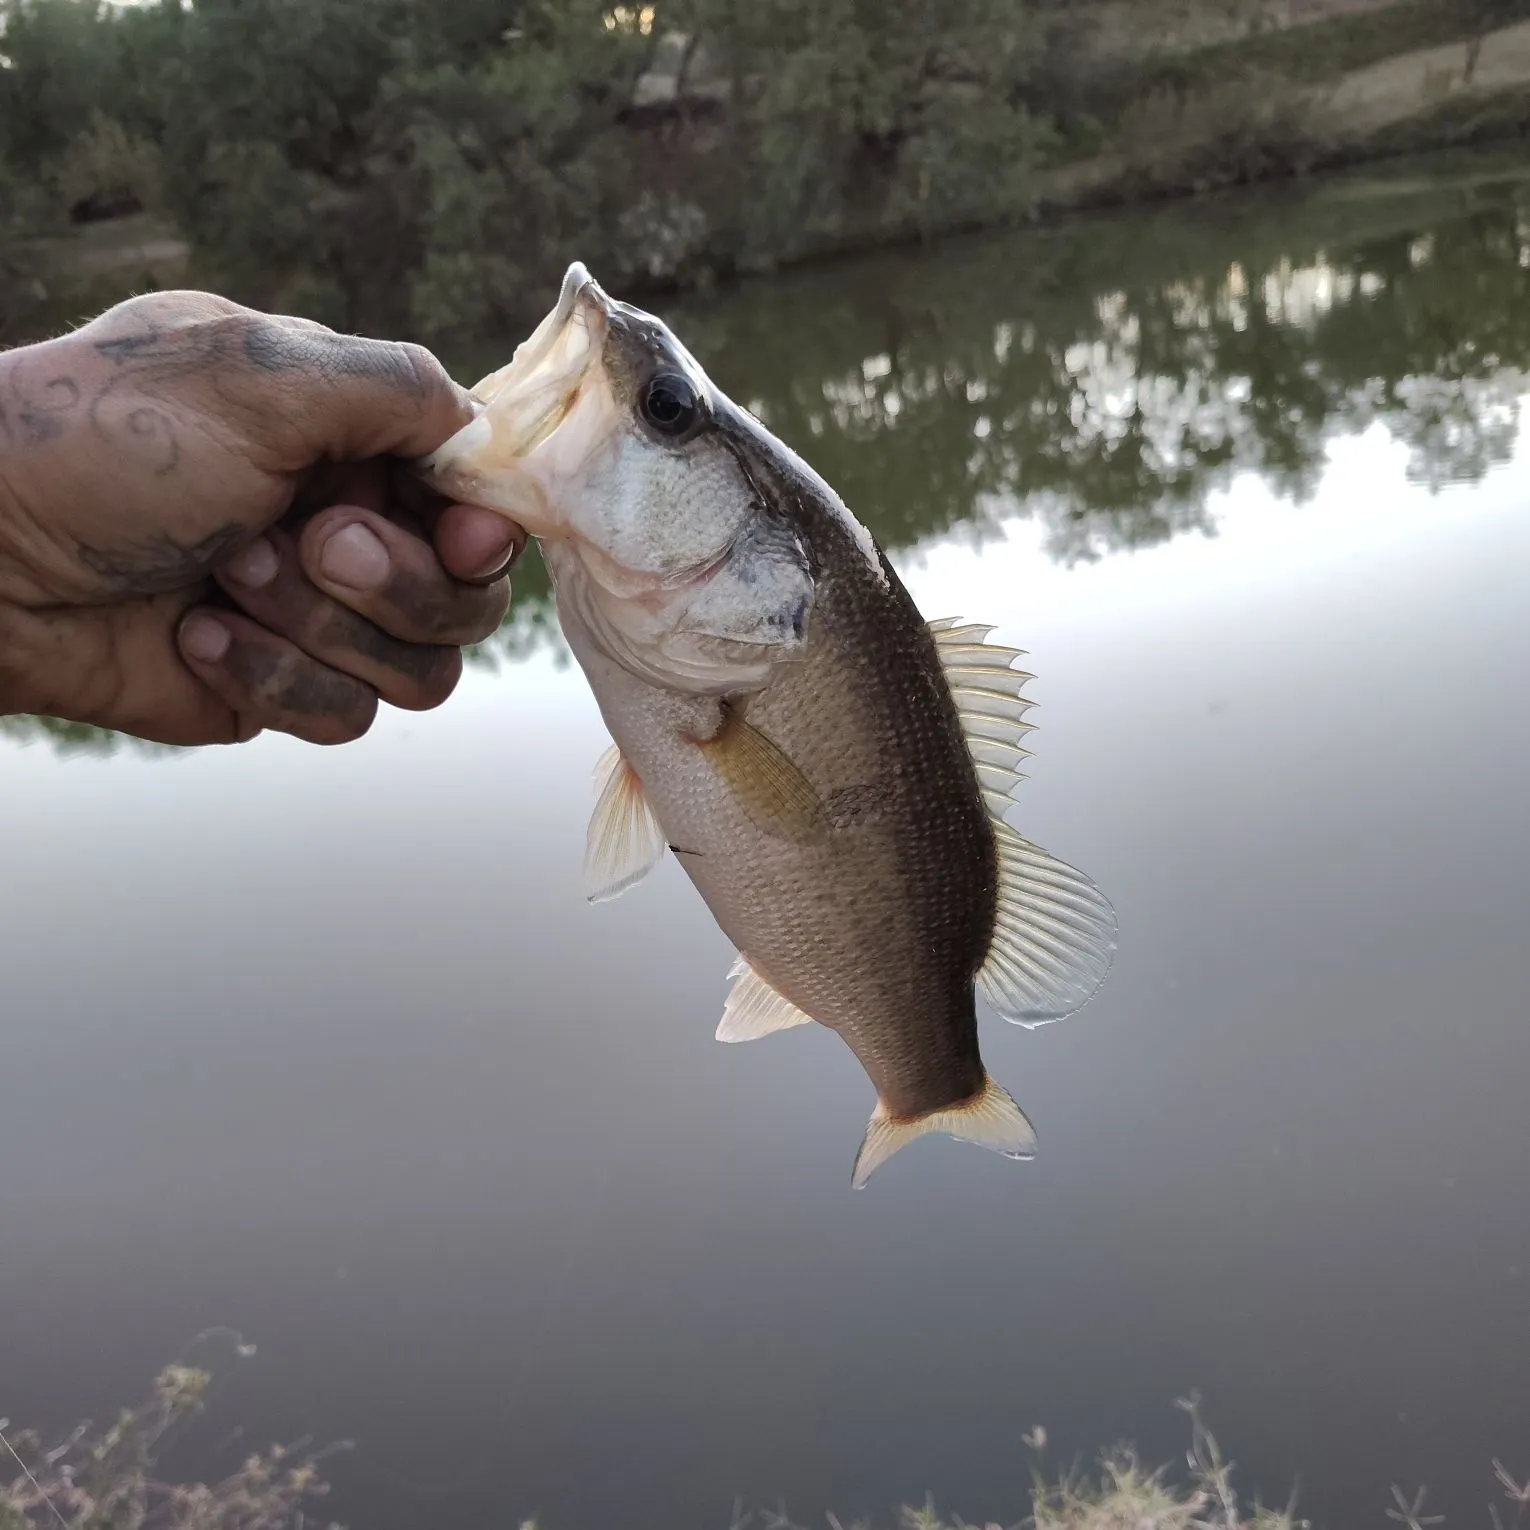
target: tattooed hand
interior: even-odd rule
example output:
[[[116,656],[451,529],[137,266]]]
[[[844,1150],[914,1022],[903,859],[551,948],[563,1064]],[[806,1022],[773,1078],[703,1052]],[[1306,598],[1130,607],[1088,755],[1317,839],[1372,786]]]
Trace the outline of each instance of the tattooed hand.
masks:
[[[461,672],[459,646],[483,639],[501,622],[508,600],[507,572],[525,537],[491,511],[434,500],[402,463],[433,450],[472,416],[465,397],[424,349],[341,335],[307,321],[263,315],[205,293],[179,292],[133,298],[63,338],[0,354],[0,712],[40,712],[181,745],[244,740],[269,727],[321,744],[355,739],[368,729],[380,699],[413,710],[436,706],[450,694]]]

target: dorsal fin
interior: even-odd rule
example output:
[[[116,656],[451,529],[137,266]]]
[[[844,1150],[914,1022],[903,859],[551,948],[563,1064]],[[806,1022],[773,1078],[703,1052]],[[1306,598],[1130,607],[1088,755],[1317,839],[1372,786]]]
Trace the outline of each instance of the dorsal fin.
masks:
[[[978,991],[1003,1019],[1032,1029],[1077,1011],[1093,997],[1109,973],[1116,946],[1117,920],[1112,906],[1089,877],[1029,842],[999,818],[994,820],[994,830],[999,852],[999,894],[994,935],[987,959],[977,978]]]
[[[1023,719],[1033,703],[1020,692],[1032,675],[1011,667],[1022,651],[985,642],[993,627],[946,618],[928,624],[957,710],[995,836],[999,862],[998,910],[988,957],[977,979],[979,992],[1004,1019],[1026,1026],[1042,1025],[1078,1010],[1094,995],[1109,971],[1116,944],[1117,921],[1112,907],[1090,878],[1021,837],[1003,818],[1023,777],[1017,766],[1031,753],[1022,742],[1032,726]]]
[[[993,627],[979,624],[961,624],[951,617],[929,624],[944,674],[956,704],[985,803],[992,817],[1000,818],[1023,777],[1017,765],[1031,753],[1023,741],[1033,727],[1024,717],[1034,703],[1022,695],[1023,684],[1034,676],[1011,667],[1022,651],[985,642]]]
[[[739,955],[728,975],[736,980],[725,1003],[724,1013],[716,1031],[716,1039],[726,1042],[739,1042],[755,1039],[778,1031],[813,1022],[811,1017],[788,1001],[751,967],[745,957]]]
[[[599,795],[588,826],[585,865],[586,890],[590,902],[613,899],[648,873],[663,853],[666,842],[635,771],[613,743],[596,764],[595,779]]]

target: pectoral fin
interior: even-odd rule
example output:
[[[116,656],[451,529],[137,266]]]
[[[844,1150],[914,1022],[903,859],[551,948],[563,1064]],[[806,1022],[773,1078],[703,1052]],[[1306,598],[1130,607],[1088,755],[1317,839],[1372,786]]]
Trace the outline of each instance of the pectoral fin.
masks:
[[[800,769],[779,747],[745,719],[738,707],[724,702],[722,725],[714,737],[699,744],[715,769],[752,822],[766,835],[799,843],[812,843],[828,831],[828,816],[815,790]]]
[[[592,903],[614,898],[638,881],[654,866],[665,848],[665,840],[636,773],[614,744],[596,765],[596,780],[599,796],[588,827],[585,866],[587,896]]]

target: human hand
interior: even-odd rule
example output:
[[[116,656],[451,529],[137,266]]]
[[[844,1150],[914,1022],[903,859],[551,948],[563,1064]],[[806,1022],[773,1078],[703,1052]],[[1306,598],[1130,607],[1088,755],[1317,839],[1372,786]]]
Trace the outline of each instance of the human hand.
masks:
[[[509,599],[507,572],[525,536],[495,513],[431,496],[404,464],[433,450],[472,417],[466,397],[424,349],[342,335],[303,320],[264,315],[208,294],[177,291],[131,299],[65,337],[0,355],[0,712],[34,711],[177,744],[241,741],[269,727],[321,744],[355,739],[368,729],[380,700],[415,710],[445,701],[461,673],[460,646],[485,639],[501,622]]]

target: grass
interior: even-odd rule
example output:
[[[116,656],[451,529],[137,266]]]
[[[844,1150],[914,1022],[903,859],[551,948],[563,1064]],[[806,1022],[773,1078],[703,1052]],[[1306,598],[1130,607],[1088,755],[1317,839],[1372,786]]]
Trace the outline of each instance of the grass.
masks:
[[[316,1451],[305,1440],[252,1454],[231,1474],[214,1483],[167,1483],[156,1477],[156,1450],[180,1424],[202,1411],[211,1377],[207,1371],[176,1364],[161,1371],[146,1402],[122,1411],[106,1430],[84,1423],[49,1448],[35,1431],[14,1431],[0,1418],[0,1530],[321,1530],[309,1511],[330,1491],[320,1468],[337,1447]],[[1130,1446],[1104,1453],[1093,1470],[1049,1475],[1043,1468],[1047,1434],[1039,1427],[1025,1438],[1034,1458],[1029,1512],[1014,1524],[1031,1530],[1311,1530],[1290,1505],[1280,1510],[1242,1504],[1233,1486],[1233,1467],[1202,1419],[1197,1399],[1181,1400],[1192,1436],[1183,1481],[1173,1482],[1165,1469],[1149,1470]],[[1530,1479],[1520,1482],[1497,1460],[1492,1464],[1503,1501],[1490,1507],[1490,1530],[1526,1530],[1530,1525]],[[997,1524],[973,1525],[927,1504],[902,1509],[894,1530],[1006,1530]],[[1444,1520],[1428,1512],[1424,1490],[1409,1495],[1394,1486],[1387,1518],[1407,1530],[1435,1530]],[[810,1530],[780,1511],[734,1514],[731,1530]],[[843,1521],[830,1512],[811,1530],[883,1530],[868,1521]],[[519,1530],[538,1530],[529,1520]]]
[[[1295,1516],[1294,1504],[1280,1511],[1241,1503],[1232,1485],[1233,1467],[1202,1420],[1196,1399],[1181,1401],[1192,1428],[1185,1481],[1172,1483],[1166,1468],[1147,1469],[1132,1446],[1120,1446],[1102,1455],[1092,1471],[1074,1470],[1051,1476],[1041,1466],[1046,1445],[1046,1430],[1038,1428],[1025,1438],[1035,1457],[1029,1513],[1016,1523],[1031,1530],[1310,1530],[1308,1522]],[[932,1502],[920,1507],[903,1507],[896,1530],[1008,1530],[994,1523],[978,1526],[940,1512]],[[736,1515],[731,1530],[811,1530],[779,1513]],[[870,1521],[845,1522],[831,1514],[825,1516],[826,1530],[882,1530]]]
[[[329,1491],[319,1467],[336,1446],[319,1452],[302,1441],[248,1455],[233,1472],[215,1483],[172,1483],[161,1480],[156,1473],[156,1451],[177,1428],[203,1410],[210,1372],[176,1364],[160,1372],[146,1401],[121,1411],[111,1425],[100,1429],[86,1422],[49,1447],[34,1430],[13,1430],[0,1418],[0,1530],[318,1530],[307,1510]]]

